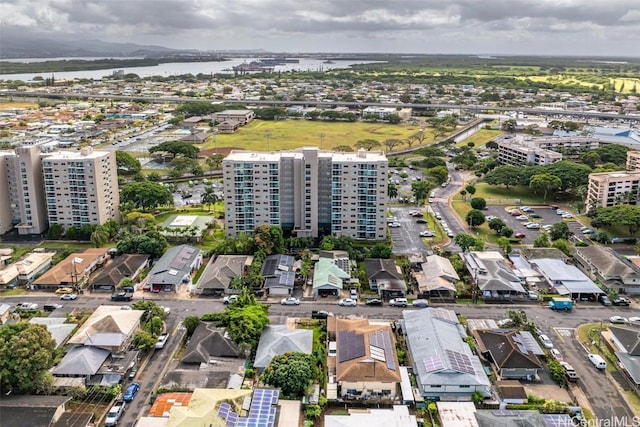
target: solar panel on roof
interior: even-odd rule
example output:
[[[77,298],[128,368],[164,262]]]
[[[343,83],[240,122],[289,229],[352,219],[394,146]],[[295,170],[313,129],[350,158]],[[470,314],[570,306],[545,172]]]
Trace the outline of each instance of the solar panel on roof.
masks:
[[[230,406],[228,403],[222,402],[224,403],[221,403],[219,408],[218,415],[221,417],[226,418],[229,412],[231,407]]]
[[[571,417],[567,414],[542,414],[542,418],[544,423],[546,427],[574,427],[575,425]]]
[[[452,323],[458,323],[458,320],[456,315],[454,311],[452,310],[441,308],[436,308],[432,309],[432,316],[441,320],[446,321]]]
[[[439,355],[434,353],[433,355],[429,355],[423,358],[423,362],[426,370],[428,373],[438,371],[444,369],[444,365]]]
[[[238,414],[234,412],[229,412],[229,413],[226,420],[226,426],[229,427],[236,427],[236,425],[238,418]]]
[[[365,356],[364,335],[355,333],[354,331],[342,331],[338,333],[338,346],[337,350],[338,360],[341,363],[361,357]]]
[[[491,412],[494,416],[498,416],[511,417],[520,415],[518,413],[518,412],[507,410],[496,410]]]
[[[474,369],[471,360],[469,356],[465,354],[448,349],[445,352],[448,360],[450,364],[451,368],[459,372],[462,372],[470,374],[474,374]]]

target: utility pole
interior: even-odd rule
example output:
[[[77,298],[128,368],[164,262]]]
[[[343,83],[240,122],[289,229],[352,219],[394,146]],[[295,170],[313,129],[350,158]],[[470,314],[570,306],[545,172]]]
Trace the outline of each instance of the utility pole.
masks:
[[[323,142],[325,135],[324,133],[320,133],[319,135],[320,141],[320,149],[322,149],[323,143]]]
[[[266,140],[267,146],[267,151],[270,151],[270,140],[272,135],[270,131],[266,131],[264,135]]]

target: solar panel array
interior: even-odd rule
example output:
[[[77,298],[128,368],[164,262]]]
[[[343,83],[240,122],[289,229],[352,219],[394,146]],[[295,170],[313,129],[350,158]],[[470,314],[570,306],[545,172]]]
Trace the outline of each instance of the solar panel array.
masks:
[[[470,374],[474,374],[475,372],[472,364],[471,359],[468,355],[455,351],[448,349],[445,351],[448,360],[450,364],[451,368],[459,372],[462,372]]]
[[[247,417],[241,417],[235,412],[231,411],[231,406],[227,403],[221,403],[218,413],[219,416],[225,419],[225,427],[273,427],[275,424],[277,409],[274,405],[277,405],[279,398],[279,390],[269,389],[261,389],[259,388],[254,390],[248,415]]]
[[[355,333],[354,331],[342,331],[338,333],[338,361],[341,363],[361,357],[365,356],[364,335]]]
[[[492,411],[493,416],[502,417],[510,417],[519,416],[519,414],[517,411],[505,410],[496,410]]]
[[[392,344],[391,337],[388,330],[378,330],[374,332],[369,334],[369,339],[370,345],[380,348],[384,350],[387,368],[391,370],[396,370],[395,362],[394,357],[395,350]]]
[[[178,270],[182,270],[186,264],[186,263],[193,253],[194,253],[195,249],[190,247],[183,247],[180,253],[176,257],[169,267]]]
[[[444,365],[439,355],[437,354],[433,354],[423,358],[423,362],[425,366],[426,371],[429,373],[437,371],[444,369]]]

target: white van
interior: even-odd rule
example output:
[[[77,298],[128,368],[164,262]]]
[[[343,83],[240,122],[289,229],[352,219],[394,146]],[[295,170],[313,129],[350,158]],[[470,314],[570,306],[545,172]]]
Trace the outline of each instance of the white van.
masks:
[[[606,369],[606,363],[604,359],[599,355],[595,354],[588,354],[588,357],[592,364],[598,369],[602,370]]]

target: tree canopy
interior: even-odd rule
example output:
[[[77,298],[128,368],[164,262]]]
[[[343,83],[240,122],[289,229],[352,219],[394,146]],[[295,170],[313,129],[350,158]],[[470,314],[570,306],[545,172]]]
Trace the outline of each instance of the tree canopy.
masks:
[[[134,207],[142,209],[151,209],[161,205],[173,205],[173,196],[166,187],[159,183],[146,181],[148,182],[136,182],[127,184],[120,189],[120,200],[122,204],[130,203]]]
[[[160,152],[168,152],[172,154],[174,158],[179,154],[185,157],[196,159],[199,152],[199,148],[189,143],[184,142],[180,141],[166,141],[148,149],[149,153]]]
[[[629,233],[634,235],[640,228],[640,206],[624,204],[613,206],[596,209],[596,219],[601,222],[601,224],[609,226],[624,226],[628,227]]]
[[[302,397],[313,382],[316,376],[316,368],[313,356],[298,352],[290,352],[282,355],[278,355],[274,357],[269,365],[264,371],[261,376],[261,380],[270,386],[280,388],[283,394],[290,397]]]
[[[133,157],[130,153],[123,151],[118,151],[114,154],[116,155],[117,173],[120,175],[134,175],[141,171],[141,165],[137,158]]]
[[[151,231],[141,235],[134,235],[127,233],[117,241],[116,247],[119,254],[123,253],[132,254],[138,253],[141,254],[148,254],[156,258],[161,257],[168,246],[166,238],[156,231]]]
[[[261,335],[264,328],[269,322],[269,318],[267,314],[268,307],[258,303],[248,304],[249,305],[235,304],[227,307],[228,322],[227,331],[233,340],[238,344],[248,344],[252,349],[256,349]]]
[[[465,219],[467,223],[471,227],[477,227],[481,225],[485,222],[485,217],[482,211],[475,209],[471,209],[467,214],[465,218]]]
[[[56,354],[56,344],[47,330],[43,325],[39,325],[27,323],[18,323],[0,326],[0,388],[3,394],[14,390],[23,393],[35,393],[44,391],[52,382],[52,377],[48,370],[53,367]]]

